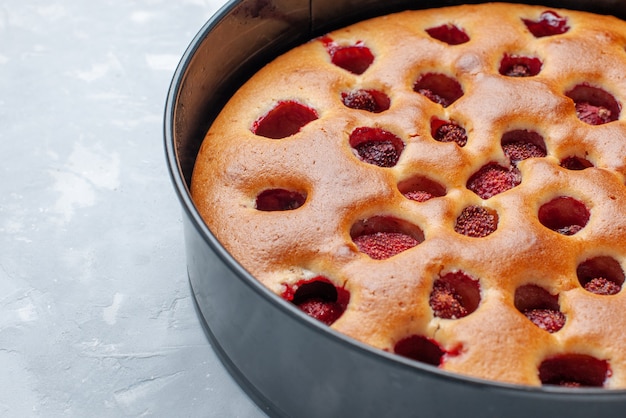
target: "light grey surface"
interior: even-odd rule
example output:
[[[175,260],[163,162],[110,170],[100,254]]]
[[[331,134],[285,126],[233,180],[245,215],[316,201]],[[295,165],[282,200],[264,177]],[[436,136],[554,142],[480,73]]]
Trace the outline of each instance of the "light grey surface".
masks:
[[[222,6],[224,0],[115,0],[9,1],[0,2],[0,150],[2,161],[0,200],[0,417],[113,417],[134,416],[193,417],[254,417],[263,415],[227,374],[205,337],[193,307],[186,271],[180,207],[167,173],[162,142],[162,118],[165,99],[173,71],[189,42],[210,16]]]

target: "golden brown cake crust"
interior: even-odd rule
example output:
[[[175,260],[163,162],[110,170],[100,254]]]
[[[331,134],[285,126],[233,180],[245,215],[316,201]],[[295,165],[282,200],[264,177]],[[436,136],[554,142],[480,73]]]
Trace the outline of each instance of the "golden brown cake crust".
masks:
[[[262,69],[232,97],[206,135],[195,165],[190,191],[198,210],[219,241],[250,272],[277,294],[302,278],[322,275],[351,292],[348,307],[332,328],[377,348],[392,351],[397,342],[410,335],[427,336],[449,353],[440,368],[476,377],[539,386],[538,366],[544,358],[573,352],[609,361],[611,371],[604,387],[626,389],[626,290],[613,295],[594,294],[583,288],[576,270],[586,260],[601,257],[613,259],[624,270],[626,254],[626,122],[622,118],[595,126],[578,119],[574,100],[566,95],[577,86],[590,86],[609,93],[620,104],[626,99],[626,24],[616,18],[535,6],[493,3],[404,12],[368,20],[315,39],[283,55]],[[349,232],[359,221],[376,217],[399,218],[422,230],[423,243],[382,261],[361,252]],[[480,282],[480,303],[475,311],[460,319],[436,318],[429,303],[434,281],[446,273],[462,271]],[[359,127],[379,128],[396,134],[405,146],[393,167],[379,167],[361,160],[349,143],[349,134]],[[556,296],[566,324],[554,333],[535,326],[515,305],[515,290],[526,284],[536,285]],[[254,125],[279,102],[294,101],[314,110],[318,117],[295,133],[279,140],[254,134]],[[564,235],[544,226],[538,216],[541,206],[563,195],[583,203],[590,213],[588,222],[574,235]],[[468,188],[469,178],[490,162],[519,169],[521,184],[484,199]],[[547,155],[512,164],[503,151],[501,137],[509,131],[533,131],[543,138]],[[446,108],[413,89],[422,74],[442,74],[459,82],[464,94]],[[471,205],[497,212],[497,230],[482,238],[458,234],[453,227],[462,210]],[[363,74],[355,74],[330,62],[329,39],[335,45],[365,45],[375,58]],[[255,208],[257,195],[268,189],[296,190],[307,198],[296,210],[262,211]],[[341,93],[360,89],[383,91],[390,99],[389,109],[376,113],[345,106]],[[412,201],[399,192],[398,184],[417,176],[425,176],[443,186],[446,194],[423,202]],[[536,20],[548,9],[567,19],[568,31],[558,35],[535,37],[523,20]],[[542,65],[538,74],[527,77],[509,77],[499,72],[504,55],[538,58]],[[467,144],[437,142],[432,136],[432,120],[454,121],[467,130]],[[429,36],[426,29],[452,23],[468,35],[469,41],[454,46]],[[575,155],[593,166],[582,170],[566,169],[561,162]]]

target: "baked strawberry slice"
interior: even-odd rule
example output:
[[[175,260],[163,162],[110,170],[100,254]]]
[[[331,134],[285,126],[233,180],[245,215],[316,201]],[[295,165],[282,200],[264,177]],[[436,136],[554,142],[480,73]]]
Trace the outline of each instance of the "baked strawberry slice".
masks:
[[[444,74],[434,73],[426,73],[418,78],[413,87],[414,91],[419,93],[426,97],[433,102],[439,104],[444,107],[448,107],[463,95],[463,90],[459,82],[452,78]]]
[[[573,354],[561,354],[544,360],[539,366],[539,377],[543,385],[553,385],[569,387],[603,387],[606,380],[611,374],[611,370],[607,361],[583,354]]]
[[[381,167],[392,167],[396,165],[404,148],[404,142],[396,135],[380,128],[362,127],[358,127],[350,134],[349,141],[350,146],[354,149],[361,160],[367,163]]]
[[[615,121],[620,117],[621,105],[612,94],[600,87],[591,85],[587,83],[581,83],[565,93],[574,103],[576,115],[581,121],[591,125],[600,125]]]
[[[514,306],[536,326],[550,333],[558,332],[566,324],[566,316],[561,312],[558,300],[558,295],[553,295],[543,288],[537,285],[531,284],[527,284],[517,288],[514,297]]]
[[[297,209],[305,203],[306,199],[306,195],[299,192],[283,189],[268,189],[263,191],[257,196],[255,204],[255,209],[262,211],[284,211]]]
[[[408,199],[418,202],[424,202],[433,198],[443,196],[446,194],[446,190],[444,186],[428,177],[421,175],[416,175],[398,183],[398,190]]]
[[[481,238],[489,235],[497,229],[498,221],[498,216],[496,212],[490,209],[480,206],[469,206],[464,208],[454,224],[454,229],[457,233],[471,237]]]
[[[466,131],[462,126],[452,121],[446,121],[435,118],[431,123],[431,134],[434,139],[439,142],[455,142],[459,147],[463,147],[466,145],[468,138]]]
[[[587,159],[575,156],[571,156],[565,158],[561,161],[560,166],[569,170],[583,170],[587,168],[593,167],[593,163],[592,163]]]
[[[462,271],[454,271],[446,274],[437,278],[433,284],[433,288],[429,298],[429,304],[435,317],[446,319],[457,319],[462,318],[474,312],[477,308],[480,302],[480,285],[478,281]]]
[[[515,187],[521,183],[521,174],[518,169],[514,167],[506,168],[501,166],[496,163],[489,163],[471,176],[467,183],[467,188],[475,193],[483,199],[487,199],[498,194],[506,191]]]
[[[573,235],[579,232],[587,223],[590,217],[590,213],[585,204],[578,200],[569,196],[560,196],[542,205],[539,209],[538,214],[538,218],[541,224],[550,229],[563,235]]]
[[[540,15],[538,20],[522,19],[522,20],[532,34],[537,38],[562,34],[569,30],[566,17],[562,17],[557,13],[555,11],[547,10]]]
[[[318,114],[315,110],[296,101],[290,100],[285,101],[280,101],[266,114],[255,121],[251,129],[254,134],[271,139],[282,139],[298,133],[304,126],[318,118]]]
[[[440,366],[446,353],[438,343],[434,340],[421,335],[411,335],[397,342],[394,347],[394,353],[407,358],[417,361],[435,366]]]
[[[350,233],[352,239],[359,251],[376,260],[383,260],[394,256],[410,249],[418,245],[424,241],[424,234],[420,228],[404,220],[388,216],[375,216],[356,222],[352,227]]]
[[[505,54],[501,61],[499,70],[500,74],[511,77],[530,77],[539,74],[542,67],[542,62],[538,59],[539,58]]]
[[[371,51],[363,42],[359,41],[352,45],[339,45],[327,36],[320,38],[320,39],[326,48],[333,64],[354,74],[360,75],[364,73],[374,61],[375,57]]]
[[[619,262],[611,256],[598,256],[586,260],[578,265],[576,272],[579,282],[584,289],[591,293],[605,296],[614,295],[620,292],[625,280],[625,274]]]
[[[553,333],[561,329],[565,324],[566,319],[564,314],[558,310],[550,309],[529,309],[522,312],[530,321],[538,327],[550,333]]]
[[[466,32],[462,29],[451,23],[433,27],[426,29],[426,32],[433,38],[446,43],[450,45],[457,45],[465,43],[469,41],[470,39]]]
[[[350,299],[350,294],[345,288],[336,286],[327,278],[323,276],[318,276],[308,280],[302,280],[292,285],[285,285],[285,290],[281,296],[286,300],[292,303],[308,315],[322,322],[327,325],[334,323],[345,311]]]
[[[380,113],[390,108],[390,99],[386,94],[378,90],[369,89],[361,89],[347,92],[342,92],[341,96],[342,102],[345,106],[354,109],[363,110],[375,113]]]
[[[600,295],[614,295],[620,292],[622,286],[604,277],[595,277],[590,280],[584,285],[584,289],[592,293]]]
[[[515,166],[521,161],[531,158],[538,158],[547,157],[546,146],[543,137],[536,132],[528,130],[514,130],[505,133],[501,139],[501,143],[504,154],[507,156],[511,164]]]
[[[354,242],[360,251],[377,260],[387,259],[402,252],[414,247],[419,244],[419,241],[409,235],[398,232],[375,232],[375,233],[363,235],[354,238]]]

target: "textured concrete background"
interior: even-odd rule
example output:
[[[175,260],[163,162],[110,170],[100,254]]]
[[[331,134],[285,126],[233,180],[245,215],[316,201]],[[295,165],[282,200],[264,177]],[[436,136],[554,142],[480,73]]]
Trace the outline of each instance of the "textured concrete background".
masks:
[[[166,94],[174,69],[188,44],[207,19],[221,7],[223,0],[114,0],[6,1],[0,2],[0,153],[2,159],[0,196],[0,417],[112,417],[135,416],[192,417],[254,417],[263,415],[227,374],[206,340],[194,310],[186,272],[180,208],[167,173],[162,142],[162,118]]]

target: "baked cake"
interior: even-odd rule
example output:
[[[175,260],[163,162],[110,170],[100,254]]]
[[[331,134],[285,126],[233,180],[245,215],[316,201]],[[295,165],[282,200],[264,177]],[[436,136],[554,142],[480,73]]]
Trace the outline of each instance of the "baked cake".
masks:
[[[626,388],[626,292],[622,290],[626,255],[626,122],[620,113],[626,96],[626,23],[614,17],[528,5],[494,3],[402,12],[364,21],[319,37],[275,59],[237,91],[208,131],[196,161],[191,188],[192,197],[209,228],[233,257],[271,290],[334,329],[371,346],[456,373],[516,384]]]

